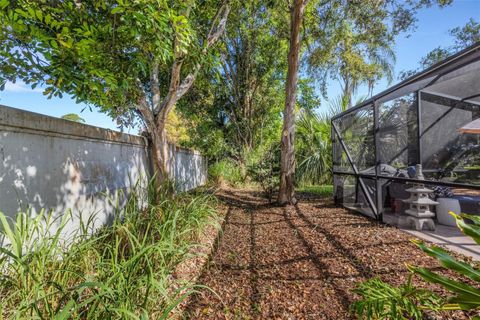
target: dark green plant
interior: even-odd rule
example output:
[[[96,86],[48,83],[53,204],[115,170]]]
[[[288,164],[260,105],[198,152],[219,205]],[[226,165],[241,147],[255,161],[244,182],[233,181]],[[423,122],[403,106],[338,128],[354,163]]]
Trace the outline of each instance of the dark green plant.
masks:
[[[321,116],[312,111],[306,110],[302,110],[299,115],[296,121],[297,149],[297,163],[296,178],[297,184],[320,184],[331,181],[332,158],[331,131],[331,126],[329,118],[325,115]]]
[[[265,151],[259,150],[256,155],[251,155],[247,164],[247,173],[250,178],[261,187],[261,188],[271,203],[272,201],[274,193],[278,187],[279,182],[280,160],[280,148],[278,144],[274,144]]]
[[[433,245],[427,245],[419,241],[413,241],[417,246],[428,255],[436,259],[443,267],[471,280],[469,283],[461,280],[453,280],[452,278],[441,275],[425,268],[409,266],[409,270],[418,275],[428,282],[440,285],[450,292],[447,302],[442,307],[447,310],[463,310],[480,309],[480,269],[466,262],[461,261],[451,256],[448,252],[441,248]],[[464,234],[472,238],[478,244],[480,244],[480,217],[465,214],[457,215],[453,212],[449,212],[456,218],[457,225]],[[471,220],[474,224],[467,224],[465,219]]]
[[[393,320],[408,319],[422,319],[422,309],[438,309],[440,305],[440,298],[428,290],[415,288],[412,284],[412,280],[413,274],[410,274],[406,283],[398,287],[391,286],[377,278],[375,278],[359,284],[354,292],[361,296],[361,300],[356,301],[352,304],[351,309],[359,319],[389,319]]]

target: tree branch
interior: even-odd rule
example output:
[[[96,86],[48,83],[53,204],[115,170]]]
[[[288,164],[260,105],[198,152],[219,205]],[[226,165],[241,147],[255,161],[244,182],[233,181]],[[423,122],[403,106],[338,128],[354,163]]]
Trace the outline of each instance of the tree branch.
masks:
[[[230,5],[227,3],[220,8],[218,13],[213,22],[207,38],[206,44],[202,50],[202,54],[206,54],[209,48],[215,44],[218,41],[225,31],[227,21],[230,10]],[[186,76],[182,82],[178,91],[176,99],[180,99],[190,88],[195,80],[201,67],[201,66],[198,62],[195,67],[193,72]],[[219,19],[218,25],[215,21]]]
[[[142,92],[137,102],[136,106],[142,117],[142,118],[146,125],[148,131],[151,133],[150,131],[155,128],[155,120],[153,112],[148,103],[147,97],[144,91],[142,89]],[[141,82],[138,78],[136,83],[139,83],[139,87],[141,87]]]
[[[205,53],[211,46],[215,44],[225,31],[227,21],[230,9],[230,5],[226,2],[219,10],[213,22],[207,37],[207,41],[204,47],[203,52]],[[217,25],[216,20],[220,19]]]
[[[178,100],[177,96],[177,92],[179,88],[180,84],[181,69],[183,64],[183,58],[176,58],[172,66],[171,73],[169,90],[167,95],[160,106],[157,116],[157,123],[163,122],[166,118],[168,114]]]
[[[200,63],[197,63],[194,67],[193,71],[189,74],[180,82],[180,74],[183,61],[183,57],[176,57],[172,69],[169,91],[160,108],[157,123],[164,121],[166,117],[176,103],[192,86],[196,78],[201,67]],[[230,8],[230,7],[227,1],[219,10],[214,18],[204,46],[202,50],[202,54],[205,55],[210,47],[218,41],[225,30]]]
[[[150,76],[150,85],[153,96],[152,97],[152,104],[153,108],[155,111],[155,113],[157,113],[160,107],[160,99],[161,101],[159,82],[158,76],[159,70],[159,64],[158,62],[154,62],[152,68]]]

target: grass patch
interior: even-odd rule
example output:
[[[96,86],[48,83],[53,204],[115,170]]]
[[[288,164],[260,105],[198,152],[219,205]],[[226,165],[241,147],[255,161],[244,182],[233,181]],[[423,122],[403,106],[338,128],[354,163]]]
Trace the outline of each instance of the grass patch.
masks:
[[[333,194],[333,186],[331,185],[314,185],[312,186],[302,186],[297,188],[296,190],[297,192],[314,194],[321,197],[331,197]]]
[[[218,221],[213,196],[200,193],[193,194],[185,193],[173,197],[169,193],[159,194],[150,191],[150,199],[157,200],[140,211],[138,199],[132,198],[122,212],[117,214],[112,225],[102,228],[93,235],[88,235],[89,223],[83,224],[67,245],[61,239],[62,230],[73,216],[66,214],[61,221],[53,219],[52,215],[44,212],[32,218],[29,213],[19,213],[15,221],[9,221],[4,215],[0,215],[0,238],[6,239],[9,244],[0,249],[0,319],[39,319],[165,319],[174,307],[193,291],[193,287],[182,287],[174,291],[170,276],[176,265],[185,259],[191,247],[196,245],[199,234],[205,227]],[[55,231],[51,231],[54,225],[58,226]]]
[[[224,159],[220,161],[211,165],[208,170],[209,180],[215,184],[221,186],[227,184],[233,186],[238,186],[240,185],[245,181],[243,180],[239,164],[234,161],[230,159]]]

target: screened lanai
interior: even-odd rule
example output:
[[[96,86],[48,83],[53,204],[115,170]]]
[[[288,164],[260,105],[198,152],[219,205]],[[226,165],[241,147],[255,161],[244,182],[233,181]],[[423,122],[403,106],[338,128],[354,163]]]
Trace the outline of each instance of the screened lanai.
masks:
[[[480,215],[480,42],[449,58],[415,75],[362,103],[332,118],[334,196],[337,203],[384,222],[401,223],[409,204],[403,201],[411,197],[407,190],[415,183],[422,183],[432,191],[428,196],[438,204],[432,206],[435,224],[454,226],[454,222],[448,211],[460,212]],[[426,181],[420,181],[415,174],[419,163]]]

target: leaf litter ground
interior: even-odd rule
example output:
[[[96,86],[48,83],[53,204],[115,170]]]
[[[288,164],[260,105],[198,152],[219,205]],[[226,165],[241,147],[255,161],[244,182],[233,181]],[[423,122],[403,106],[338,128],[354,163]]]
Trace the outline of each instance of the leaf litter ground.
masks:
[[[357,282],[377,276],[393,285],[398,285],[404,282],[408,274],[405,264],[427,267],[437,271],[442,270],[436,260],[427,256],[410,242],[411,236],[393,227],[387,226],[355,213],[334,206],[331,200],[306,194],[300,195],[300,202],[294,207],[277,207],[272,205],[257,191],[224,189],[217,194],[226,209],[224,224],[216,246],[197,283],[210,288],[201,290],[190,298],[183,317],[193,319],[350,319],[354,317],[349,313],[349,304],[357,298],[353,292]],[[468,315],[458,312],[433,316],[429,319],[468,319]],[[441,294],[445,293],[437,287],[430,287]],[[420,280],[416,279],[417,283],[425,286]]]

